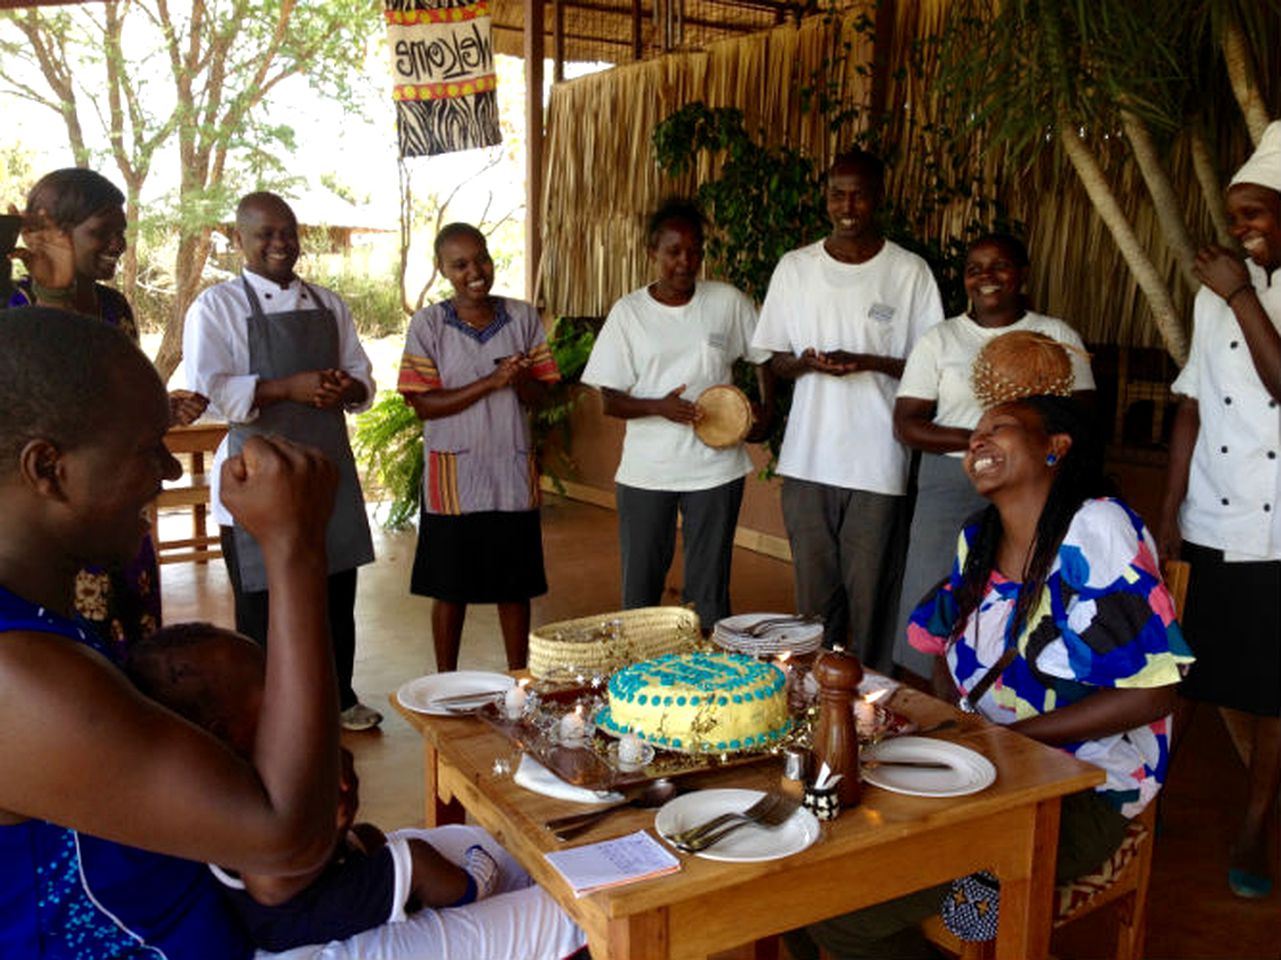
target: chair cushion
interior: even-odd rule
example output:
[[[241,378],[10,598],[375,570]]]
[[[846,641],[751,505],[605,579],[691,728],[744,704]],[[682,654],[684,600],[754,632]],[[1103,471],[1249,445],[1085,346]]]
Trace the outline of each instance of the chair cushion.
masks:
[[[1116,851],[1095,872],[1078,878],[1056,888],[1056,909],[1054,922],[1056,927],[1069,921],[1097,896],[1114,883],[1123,870],[1135,856],[1148,835],[1148,829],[1136,818],[1130,822],[1126,833]]]

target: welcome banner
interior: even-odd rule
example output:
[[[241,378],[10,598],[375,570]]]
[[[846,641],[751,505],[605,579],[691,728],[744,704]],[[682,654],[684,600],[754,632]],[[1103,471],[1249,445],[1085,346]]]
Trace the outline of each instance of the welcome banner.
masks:
[[[501,143],[496,93],[496,79],[487,3],[483,0],[473,3],[434,3],[429,0],[386,0],[385,14],[396,104],[400,156],[434,155]]]

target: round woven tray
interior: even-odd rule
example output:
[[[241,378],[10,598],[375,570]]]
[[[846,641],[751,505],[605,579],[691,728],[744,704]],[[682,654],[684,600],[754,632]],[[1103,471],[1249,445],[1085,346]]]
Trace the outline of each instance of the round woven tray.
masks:
[[[695,434],[707,445],[714,448],[729,447],[741,442],[750,430],[753,418],[750,401],[742,391],[731,385],[715,385],[705,390],[695,402],[702,412],[702,417],[694,426]]]
[[[575,679],[579,676],[603,676],[629,664],[669,653],[691,650],[700,637],[700,619],[694,611],[681,607],[668,606],[643,608],[595,615],[543,625],[530,632],[529,670],[536,679]]]

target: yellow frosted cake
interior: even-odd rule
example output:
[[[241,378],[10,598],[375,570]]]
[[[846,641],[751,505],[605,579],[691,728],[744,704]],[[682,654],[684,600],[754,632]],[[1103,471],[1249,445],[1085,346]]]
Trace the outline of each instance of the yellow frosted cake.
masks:
[[[608,685],[608,704],[598,717],[598,725],[617,735],[632,732],[657,747],[687,753],[715,753],[762,750],[790,731],[785,674],[777,667],[737,653],[698,653],[666,655],[629,666],[614,673]]]

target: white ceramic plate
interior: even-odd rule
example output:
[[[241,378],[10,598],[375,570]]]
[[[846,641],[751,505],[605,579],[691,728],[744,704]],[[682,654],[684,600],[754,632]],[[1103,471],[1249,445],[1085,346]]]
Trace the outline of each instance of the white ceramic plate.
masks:
[[[758,613],[733,616],[717,621],[713,633],[713,640],[720,646],[731,651],[747,653],[751,655],[774,655],[787,651],[799,655],[813,652],[821,646],[824,630],[822,623],[781,623],[766,628],[762,636],[754,637],[744,633],[763,620],[792,616],[788,614],[772,613]]]
[[[449,716],[484,702],[484,694],[503,692],[515,684],[515,679],[505,674],[482,671],[464,670],[424,676],[410,681],[400,687],[396,694],[398,702],[403,706],[416,712],[432,715]],[[444,698],[474,694],[478,695],[476,701],[441,705],[437,701]]]
[[[862,760],[885,759],[924,761],[947,763],[948,769],[931,769],[902,766],[865,766],[861,772],[863,781],[897,793],[928,797],[953,797],[979,792],[996,781],[996,769],[988,759],[972,749],[947,741],[923,737],[901,736],[869,746],[860,755]]]
[[[818,838],[820,830],[818,820],[807,810],[799,807],[788,820],[779,826],[771,828],[753,824],[741,827],[708,849],[695,855],[711,860],[731,862],[756,862],[778,859],[803,851]],[[744,789],[709,789],[678,796],[659,809],[655,819],[655,829],[664,839],[693,827],[723,813],[746,810],[763,795],[760,791]]]

